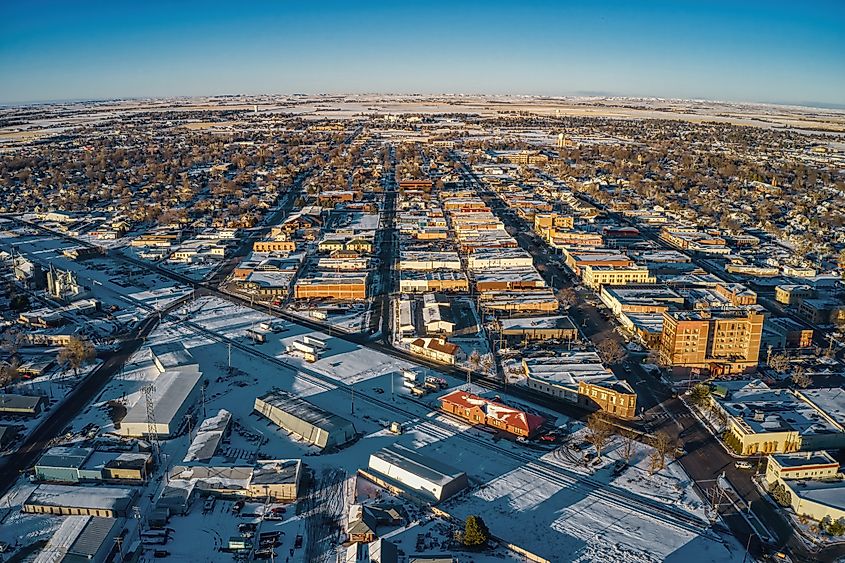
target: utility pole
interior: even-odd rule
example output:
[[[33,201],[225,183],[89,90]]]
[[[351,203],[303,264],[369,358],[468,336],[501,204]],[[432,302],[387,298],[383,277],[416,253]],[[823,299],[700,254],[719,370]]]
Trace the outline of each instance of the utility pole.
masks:
[[[231,346],[232,348],[231,342],[229,342],[227,347],[228,349],[228,368],[230,372],[231,370],[232,365],[231,362]]]
[[[351,394],[351,414],[354,414],[354,385],[352,386],[350,386]]]
[[[146,412],[148,429],[148,433],[153,452],[154,459],[159,462],[159,445],[157,439],[157,432],[155,416],[155,405],[153,399],[153,394],[155,391],[155,387],[152,383],[143,388],[143,392],[145,396],[146,406]]]

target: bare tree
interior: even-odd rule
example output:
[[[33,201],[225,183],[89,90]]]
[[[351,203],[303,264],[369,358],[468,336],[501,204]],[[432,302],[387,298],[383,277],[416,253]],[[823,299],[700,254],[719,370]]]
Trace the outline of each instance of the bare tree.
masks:
[[[809,387],[812,383],[812,379],[806,372],[803,366],[798,365],[800,366],[796,366],[791,375],[791,379],[792,383],[798,387],[805,388]]]
[[[601,458],[602,451],[609,441],[613,433],[613,427],[610,422],[608,415],[601,411],[597,411],[589,416],[587,420],[587,426],[588,430],[586,438],[596,449],[597,460]]]
[[[657,471],[662,470],[665,466],[666,457],[675,450],[675,442],[666,432],[658,431],[650,443],[654,449],[651,455],[650,471],[652,474]]]
[[[478,370],[481,362],[481,356],[478,350],[473,350],[470,354],[467,361],[467,387],[469,391],[471,384],[471,376],[472,372]]]
[[[15,360],[11,360],[13,361],[0,363],[0,387],[5,387],[15,382],[19,376],[19,363]]]
[[[486,353],[480,358],[479,363],[480,368],[483,373],[489,375],[495,366],[495,362],[493,357],[491,353]]]
[[[622,456],[625,460],[629,464],[633,456],[636,452],[637,446],[636,448],[637,442],[632,432],[624,432],[621,437],[622,441],[622,448],[621,450]]]
[[[557,297],[562,306],[567,309],[573,306],[577,303],[578,296],[572,287],[567,287],[563,288],[557,292]]]
[[[71,337],[66,345],[59,352],[57,358],[57,362],[62,365],[70,367],[74,371],[74,375],[78,375],[78,371],[80,367],[95,357],[95,349],[91,343],[77,337]]]
[[[789,360],[787,356],[781,353],[772,354],[769,358],[768,363],[771,368],[778,372],[785,372],[789,365]]]
[[[625,350],[616,340],[610,339],[605,339],[596,344],[596,351],[603,363],[610,364],[616,364],[623,360],[625,356]]]

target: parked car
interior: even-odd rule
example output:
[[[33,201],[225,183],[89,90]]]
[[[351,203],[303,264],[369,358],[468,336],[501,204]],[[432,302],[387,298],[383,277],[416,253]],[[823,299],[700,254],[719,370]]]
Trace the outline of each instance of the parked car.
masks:
[[[303,545],[303,536],[301,535],[297,535],[295,539],[294,546],[295,549],[300,549]]]
[[[738,469],[746,469],[744,470],[752,469],[753,466],[751,462],[744,460],[740,460],[735,462],[735,467]]]
[[[168,551],[164,550],[155,550],[153,554],[155,558],[165,558],[169,556],[170,554]]]

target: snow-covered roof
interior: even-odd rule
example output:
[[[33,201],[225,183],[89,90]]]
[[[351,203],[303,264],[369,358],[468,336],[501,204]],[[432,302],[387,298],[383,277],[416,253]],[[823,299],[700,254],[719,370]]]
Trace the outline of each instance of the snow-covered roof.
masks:
[[[202,374],[197,364],[181,366],[161,373],[154,381],[154,390],[152,397],[156,422],[160,424],[170,424],[184,403],[202,378]],[[141,398],[129,411],[121,423],[142,423],[147,421],[146,399]]]
[[[31,505],[56,506],[108,510],[112,510],[116,512],[125,512],[135,497],[136,493],[134,489],[117,487],[93,486],[76,486],[40,484],[29,496],[24,504]]]
[[[393,444],[371,454],[370,468],[374,467],[371,459],[378,458],[391,465],[396,466],[429,482],[444,486],[462,476],[463,472],[437,460],[423,455],[399,444]]]

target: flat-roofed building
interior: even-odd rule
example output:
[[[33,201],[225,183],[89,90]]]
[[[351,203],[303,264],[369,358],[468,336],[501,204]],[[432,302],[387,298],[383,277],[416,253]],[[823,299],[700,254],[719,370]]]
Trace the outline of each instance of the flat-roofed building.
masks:
[[[489,291],[479,295],[479,305],[483,310],[524,313],[556,313],[560,306],[558,299],[550,288],[539,288],[531,290],[496,291]]]
[[[499,248],[478,248],[471,253],[467,258],[467,266],[469,270],[481,270],[498,269],[518,267],[533,267],[533,258],[528,252],[520,248],[505,249]]]
[[[83,466],[93,452],[92,448],[56,446],[47,450],[39,459],[34,468],[34,474],[36,479],[44,481],[76,483],[86,478],[81,474]]]
[[[306,274],[298,279],[295,285],[295,299],[326,299],[349,300],[363,300],[367,298],[367,284],[368,274],[361,272],[352,273],[319,271]]]
[[[137,494],[135,489],[129,488],[97,486],[93,487],[45,484],[41,484],[36,487],[23,504],[22,511],[27,513],[65,515],[80,515],[97,516],[109,518],[126,517]]]
[[[396,444],[386,447],[370,455],[369,462],[369,472],[393,485],[406,490],[413,494],[423,496],[426,500],[443,501],[468,488],[469,484],[466,473],[402,445]]]
[[[400,253],[399,267],[403,270],[461,270],[462,266],[460,258],[456,251],[417,251],[407,250]]]
[[[626,255],[615,250],[604,248],[598,248],[588,251],[564,251],[565,257],[565,264],[578,276],[582,275],[582,270],[588,266],[600,266],[618,268],[623,268],[633,266],[634,262]]]
[[[353,423],[344,418],[326,411],[303,399],[281,391],[274,391],[257,398],[254,405],[254,411],[264,416],[283,429],[322,449],[338,448],[354,440],[357,436]]]
[[[481,270],[474,271],[472,275],[476,291],[482,293],[489,291],[532,289],[545,287],[546,283],[534,266],[524,266],[522,267],[508,267],[499,269]]]
[[[600,298],[603,303],[610,308],[614,315],[619,316],[623,313],[661,313],[672,308],[681,308],[684,304],[684,298],[674,290],[664,285],[627,285],[604,285],[600,291]]]
[[[599,290],[602,286],[611,285],[648,284],[655,283],[656,279],[646,267],[638,266],[634,265],[625,267],[608,266],[600,265],[587,265],[582,267],[581,272],[581,277],[584,285],[594,290]]]
[[[545,316],[510,318],[503,318],[499,320],[501,335],[510,343],[524,343],[533,341],[554,339],[559,340],[576,340],[578,336],[578,331],[571,319],[567,316],[559,315]]]
[[[845,446],[845,428],[840,421],[842,409],[841,399],[829,398],[828,409],[839,408],[840,414],[827,412],[798,393],[788,389],[771,389],[760,380],[742,381],[720,381],[713,386],[714,390],[711,396],[712,403],[726,418],[725,442],[741,455],[789,453],[801,450],[808,451],[827,449],[839,449]],[[817,396],[816,401],[822,402]]]
[[[780,303],[787,305],[797,305],[801,300],[813,297],[815,291],[808,285],[784,284],[775,286],[775,300]]]
[[[258,240],[252,243],[252,252],[294,252],[296,249],[296,243],[291,240]]]
[[[812,479],[814,480],[833,479],[838,477],[840,465],[830,454],[823,450],[819,451],[798,452],[783,454],[776,454],[768,456],[765,477],[767,482],[771,484],[781,479],[790,480]]]
[[[431,271],[413,270],[402,270],[400,273],[400,292],[405,293],[454,292],[467,292],[469,289],[469,282],[466,276],[462,271],[446,270],[435,270]]]
[[[218,465],[192,464],[175,466],[170,472],[169,477],[170,485],[228,498],[265,498],[275,501],[291,501],[297,499],[302,475],[302,462],[296,458],[286,460],[260,460],[252,465]]]
[[[186,365],[195,364],[193,357],[181,342],[169,342],[167,343],[154,345],[150,346],[151,357],[155,365],[160,372]]]
[[[526,375],[526,383],[528,387],[554,397],[578,404],[592,410],[600,410],[620,418],[629,419],[636,416],[637,395],[631,386],[626,382],[617,378],[612,370],[604,366],[595,352],[564,352],[557,356],[538,358],[524,358],[522,362]]]
[[[659,351],[661,363],[679,374],[694,371],[707,371],[714,374],[747,372],[756,369],[758,362],[765,316],[761,306],[751,306],[745,308],[702,311],[686,311],[664,312]]]

